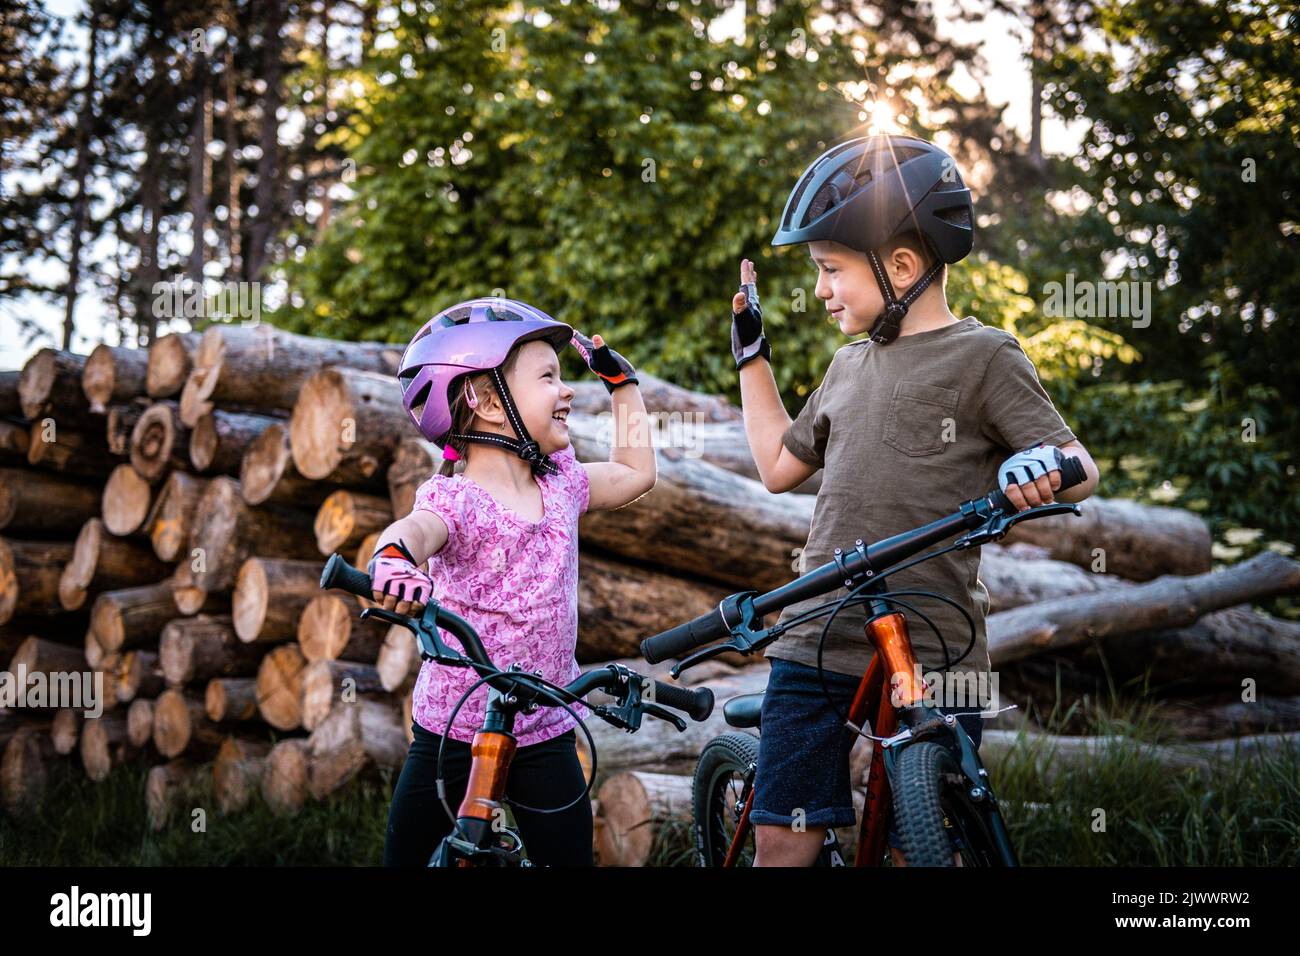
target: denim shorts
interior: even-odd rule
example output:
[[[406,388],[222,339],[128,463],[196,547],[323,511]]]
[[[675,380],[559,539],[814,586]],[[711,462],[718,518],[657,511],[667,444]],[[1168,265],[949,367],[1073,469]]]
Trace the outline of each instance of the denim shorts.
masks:
[[[756,825],[791,826],[796,808],[803,810],[803,822],[808,828],[853,827],[858,821],[852,798],[849,758],[856,737],[825,699],[816,668],[780,658],[771,658],[771,672],[762,707],[759,751],[750,821]],[[827,688],[842,713],[846,714],[862,678],[824,670]],[[941,708],[956,715],[975,747],[979,746],[983,722],[975,708]],[[897,847],[897,835],[891,827],[890,844]]]

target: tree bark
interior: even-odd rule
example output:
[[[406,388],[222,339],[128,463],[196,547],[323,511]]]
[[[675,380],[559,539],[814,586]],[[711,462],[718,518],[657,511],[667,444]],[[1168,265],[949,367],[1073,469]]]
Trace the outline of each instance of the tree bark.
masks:
[[[240,485],[243,498],[249,505],[270,504],[291,505],[297,507],[317,507],[334,489],[329,485],[302,477],[293,464],[287,424],[277,423],[269,427],[250,445],[241,462]]]
[[[223,742],[213,763],[213,786],[219,812],[226,815],[245,809],[250,801],[253,793],[263,776],[271,745],[268,741],[246,739],[230,736]]]
[[[308,664],[303,671],[302,727],[311,732],[322,724],[334,709],[354,706],[363,699],[378,700],[391,707],[391,701],[385,693],[376,668],[372,665],[354,661],[322,660]]]
[[[91,415],[89,403],[81,387],[81,379],[87,357],[67,351],[47,348],[38,351],[23,366],[18,385],[18,394],[23,417],[33,423],[49,416],[58,420],[60,427],[77,427],[85,425]]]
[[[154,724],[153,741],[156,749],[164,757],[173,758],[185,753],[192,756],[211,756],[217,749],[225,735],[207,719],[202,700],[179,689],[173,687],[160,694],[154,703]]]
[[[168,569],[149,549],[135,539],[115,537],[107,532],[101,519],[92,517],[83,526],[75,542],[71,559],[65,566],[57,585],[60,605],[68,611],[82,608],[89,593],[145,585],[166,576]]]
[[[160,486],[144,525],[144,530],[152,544],[154,553],[161,561],[172,562],[188,557],[187,549],[192,533],[195,512],[208,484],[208,479],[197,478],[184,471],[175,470],[169,473]]]
[[[391,386],[401,355],[401,347],[374,343],[347,342],[294,334],[264,323],[252,326],[214,325],[205,332],[181,397],[181,418],[190,427],[216,406],[240,406],[266,411],[292,409],[307,378],[328,365],[341,365],[382,374]]]
[[[601,866],[638,867],[648,865],[657,834],[670,825],[689,826],[693,811],[693,777],[682,775],[630,771],[614,775],[605,780],[598,793],[599,815],[602,822],[596,848]]]
[[[100,492],[94,485],[26,469],[0,468],[0,529],[9,534],[63,536],[78,530],[99,511]]]
[[[10,538],[0,538],[0,624],[5,624],[17,615],[27,614],[44,615],[57,614],[61,609],[58,600],[58,586],[63,567],[72,558],[73,544],[61,542],[20,541]]]
[[[319,801],[337,790],[367,768],[396,769],[405,759],[407,747],[397,708],[391,704],[370,700],[361,700],[354,704],[335,708],[309,739],[308,790]]]
[[[260,720],[257,704],[256,687],[256,678],[215,678],[210,680],[205,692],[205,711],[209,719],[217,723],[232,722],[243,722]]]
[[[190,461],[198,472],[225,474],[235,476],[240,474],[243,456],[256,439],[271,425],[281,420],[271,416],[242,412],[232,412],[214,409],[198,419],[190,439]]]

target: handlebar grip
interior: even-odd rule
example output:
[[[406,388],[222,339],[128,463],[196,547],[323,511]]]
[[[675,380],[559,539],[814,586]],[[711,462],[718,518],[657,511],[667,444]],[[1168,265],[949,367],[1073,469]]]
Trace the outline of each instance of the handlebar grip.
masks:
[[[331,556],[326,563],[320,581],[320,589],[337,589],[344,590],[364,598],[372,598],[372,589],[370,576],[363,571],[357,569],[350,564],[340,555],[336,553]]]
[[[711,714],[714,703],[714,696],[712,690],[706,687],[688,688],[678,685],[661,682],[656,680],[653,685],[653,702],[681,711],[697,722],[706,720]]]
[[[1071,457],[1063,460],[1060,466],[1061,484],[1057,491],[1062,491],[1084,482],[1087,476],[1081,461],[1076,457]],[[1017,510],[1009,501],[1001,490],[995,490],[988,497],[994,506],[1007,513],[1013,513]]]
[[[647,662],[654,664],[683,654],[688,651],[725,636],[729,632],[718,608],[709,613],[643,640],[640,644],[642,655]]]

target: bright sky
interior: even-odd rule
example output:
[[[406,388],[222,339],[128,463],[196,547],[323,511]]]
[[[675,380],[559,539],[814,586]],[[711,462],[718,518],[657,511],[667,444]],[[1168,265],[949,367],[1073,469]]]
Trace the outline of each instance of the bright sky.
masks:
[[[1013,17],[990,11],[983,22],[962,28],[972,31],[990,68],[986,92],[993,104],[1005,106],[1004,117],[1007,123],[1028,138],[1030,77],[1025,52],[1028,47],[1027,32]],[[0,308],[0,369],[20,367],[35,350],[59,344],[64,307],[30,299]],[[86,354],[112,332],[102,327],[104,308],[85,277],[75,310],[74,350]],[[1043,125],[1044,151],[1058,155],[1067,155],[1075,150],[1082,135],[1080,126],[1069,129],[1060,121],[1049,117]],[[735,35],[743,26],[744,0],[739,0],[730,11],[714,23],[710,33],[716,38]],[[28,346],[23,343],[13,314],[19,310],[46,330],[46,334]],[[952,36],[948,23],[958,8],[958,0],[932,0],[941,35]],[[52,13],[66,18],[84,7],[84,0],[46,0],[46,8]],[[62,281],[66,273],[60,266],[27,266],[34,278],[54,283]],[[954,82],[959,92],[970,95],[974,87],[963,88],[960,77]],[[288,122],[280,134],[285,140]],[[965,0],[969,5],[981,0]],[[119,344],[114,337],[108,344]]]

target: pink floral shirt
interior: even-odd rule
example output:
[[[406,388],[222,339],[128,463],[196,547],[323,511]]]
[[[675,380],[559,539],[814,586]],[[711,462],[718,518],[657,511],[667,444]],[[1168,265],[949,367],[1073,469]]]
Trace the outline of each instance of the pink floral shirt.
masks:
[[[486,489],[462,475],[432,477],[417,489],[414,508],[430,511],[442,518],[450,532],[447,543],[426,564],[439,603],[468,620],[478,632],[490,659],[503,671],[516,662],[527,672],[540,671],[544,678],[563,687],[581,673],[575,658],[577,629],[578,518],[589,506],[588,476],[570,446],[550,456],[561,471],[536,478],[545,504],[542,519],[534,524],[498,502]],[[460,697],[479,676],[472,669],[447,667],[429,661],[423,662],[413,693],[413,719],[435,735],[447,733],[447,720]],[[532,714],[518,713],[513,731],[521,747],[558,737],[577,725],[564,709],[542,707]],[[484,719],[489,688],[482,684],[459,710],[449,736],[469,742]],[[450,649],[461,651],[459,641],[443,629],[441,636]],[[574,703],[574,711],[585,718],[587,709]]]

